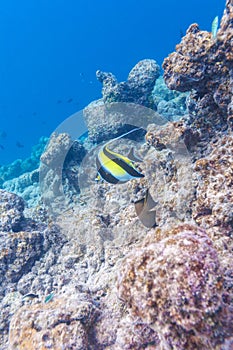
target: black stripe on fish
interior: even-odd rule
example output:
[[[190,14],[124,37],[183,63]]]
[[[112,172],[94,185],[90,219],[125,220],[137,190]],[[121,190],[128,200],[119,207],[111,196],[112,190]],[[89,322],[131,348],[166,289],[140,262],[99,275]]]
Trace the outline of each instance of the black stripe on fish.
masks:
[[[105,155],[106,156],[118,165],[123,169],[130,175],[134,177],[144,177],[144,175],[140,173],[135,169],[129,165],[122,159],[118,158],[114,155],[109,152],[105,146],[103,149],[103,152]]]
[[[110,183],[115,184],[120,183],[120,181],[116,178],[109,172],[106,171],[102,166],[97,156],[96,158],[96,162],[97,170],[101,177],[106,181]]]

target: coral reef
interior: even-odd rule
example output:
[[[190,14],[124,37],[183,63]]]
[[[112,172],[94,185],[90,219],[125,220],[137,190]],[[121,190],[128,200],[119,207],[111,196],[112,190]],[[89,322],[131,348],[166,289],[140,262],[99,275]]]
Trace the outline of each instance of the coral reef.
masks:
[[[232,257],[233,247],[232,226],[232,98],[232,25],[233,3],[227,0],[224,15],[215,40],[210,33],[201,31],[196,24],[192,25],[175,52],[164,61],[165,81],[174,91],[169,91],[158,77],[156,62],[149,60],[140,62],[133,68],[126,82],[118,83],[112,74],[97,72],[98,77],[103,83],[103,99],[95,101],[83,111],[88,129],[88,138],[81,143],[72,141],[68,133],[53,134],[46,150],[41,159],[40,180],[44,203],[38,202],[35,207],[24,207],[24,201],[16,195],[0,190],[1,228],[1,246],[0,323],[0,337],[1,349],[31,350],[35,348],[106,350],[168,350],[173,349],[228,350],[233,348],[233,275]],[[95,143],[114,137],[127,130],[131,124],[148,130],[127,142],[116,144],[116,151],[125,154],[134,141],[142,162],[138,167],[146,177],[116,186],[103,182],[95,183]],[[148,188],[155,204],[157,228],[149,229],[142,225],[135,212],[135,201],[143,199]],[[4,184],[8,190],[19,191],[20,186],[38,186],[38,171],[34,170],[14,181]],[[32,292],[38,296],[30,301],[22,297]],[[190,91],[188,105],[185,111],[186,91]],[[162,116],[166,115],[171,119],[167,124]],[[21,190],[23,197],[34,199]],[[130,104],[130,99],[142,105]],[[52,292],[53,298],[45,303]]]
[[[150,123],[159,123],[161,124],[167,121],[155,111],[151,109],[147,108],[143,106],[131,103],[105,103],[101,100],[90,103],[83,111],[84,118],[88,129],[88,140],[91,145],[102,142],[104,140],[110,139],[120,135],[130,130],[134,126],[143,127],[145,130]]]
[[[16,195],[12,193],[9,193],[3,190],[0,190],[0,230],[3,231],[11,231],[16,232],[20,230],[20,222],[22,221],[23,217],[24,206],[24,202],[21,198]]]
[[[122,270],[119,274],[118,285],[119,295],[127,304],[134,315],[138,316],[158,332],[160,340],[166,343],[167,348],[190,349],[203,349],[215,348],[219,343],[224,343],[225,339],[233,334],[232,319],[231,315],[232,309],[227,301],[227,293],[224,289],[223,273],[219,263],[217,252],[207,234],[195,226],[183,225],[166,232],[155,233],[146,238],[146,242],[132,252],[122,264]]]
[[[25,173],[30,172],[38,168],[40,160],[40,157],[43,152],[48,141],[48,137],[41,137],[38,144],[34,146],[33,146],[30,157],[27,158],[23,160],[22,159],[18,159],[11,163],[12,164],[4,165],[0,166],[0,187],[2,188],[4,182],[11,179],[16,178]]]
[[[220,130],[224,131],[227,127],[227,122],[231,128],[232,112],[232,78],[233,74],[232,63],[233,59],[232,54],[233,50],[232,46],[233,30],[232,23],[233,13],[232,9],[233,5],[231,0],[226,1],[226,7],[216,39],[213,38],[211,33],[200,30],[198,24],[192,24],[187,31],[186,35],[182,39],[181,43],[176,46],[176,51],[169,55],[164,61],[163,65],[165,82],[169,88],[179,91],[192,91],[188,100],[189,119],[188,123],[199,130],[206,143],[208,142],[210,138]]]
[[[57,134],[58,133],[53,133],[50,138],[49,143],[46,149],[41,156],[40,159],[43,164],[50,168],[54,168],[54,169],[62,167],[65,157],[72,144],[72,142],[71,138],[67,133],[63,133]]]
[[[200,226],[209,227],[220,226],[229,230],[231,230],[233,223],[233,204],[232,200],[233,196],[232,192],[233,170],[233,137],[231,133],[230,135],[225,135],[210,145],[211,152],[206,157],[198,159],[195,163],[195,173],[197,186],[196,187],[196,199],[193,204],[193,218]]]
[[[65,240],[57,228],[53,225],[49,228],[46,224],[24,216],[24,201],[17,195],[0,190],[1,221],[0,244],[1,248],[0,259],[0,267],[1,271],[0,284],[0,303],[2,312],[0,319],[0,341],[2,345],[1,349],[4,349],[5,340],[8,336],[10,317],[22,304],[22,294],[17,292],[17,285],[20,286],[20,280],[24,279],[27,274],[31,272],[36,263],[50,250],[56,240],[58,251]],[[30,283],[27,282],[27,288],[31,288]]]
[[[156,79],[159,77],[159,73],[160,69],[158,65],[155,60],[149,59],[144,59],[136,64],[130,72],[126,82],[117,83],[117,80],[113,74],[100,71],[96,72],[97,79],[103,84],[102,92],[103,98],[103,103],[122,102],[135,103],[147,107],[151,107],[151,103],[150,99],[152,91],[154,87]]]
[[[67,193],[69,192],[72,193],[76,192],[77,194],[79,191],[79,184],[78,180],[79,176],[79,171],[80,165],[85,156],[87,152],[83,145],[78,141],[76,139],[76,142],[75,140],[67,153],[63,166],[63,170],[62,174],[64,191]]]
[[[2,188],[7,191],[12,192],[18,195],[26,201],[29,207],[34,206],[39,203],[39,171],[40,170],[36,169],[31,172],[27,172],[18,177],[8,180],[3,183]]]
[[[67,349],[85,350],[90,348],[91,339],[89,335],[90,329],[98,314],[96,306],[93,303],[85,294],[78,293],[77,290],[70,290],[65,294],[55,298],[47,304],[39,302],[32,305],[24,305],[14,316],[11,323],[11,331],[9,337],[10,346],[9,349],[40,349],[51,348],[55,350],[64,348],[65,343]]]
[[[107,138],[111,138],[128,131],[125,127],[125,120],[129,124],[137,126],[140,120],[140,126],[145,128],[151,123],[164,122],[168,120],[176,120],[186,113],[186,103],[187,93],[173,92],[166,87],[162,77],[159,77],[159,67],[154,60],[145,59],[136,64],[130,72],[127,81],[118,83],[116,77],[111,73],[96,71],[97,79],[103,84],[102,93],[103,97],[96,101],[91,102],[83,111],[84,118],[88,129],[88,137],[89,141],[98,143]]]
[[[0,188],[16,194],[22,197],[26,201],[28,206],[33,206],[37,205],[40,199],[39,190],[39,171],[38,169],[40,161],[40,157],[42,154],[48,141],[48,137],[41,137],[37,145],[33,146],[30,157],[23,160],[19,158],[10,164],[0,166]]]
[[[11,233],[7,232],[1,233],[0,240],[1,238],[1,254],[0,258],[1,270],[1,294],[5,294],[6,292],[10,290],[10,285],[13,283],[17,283],[22,276],[29,271],[30,271],[36,260],[38,260],[43,254],[43,235],[39,232],[29,232],[22,231]]]
[[[64,204],[64,193],[70,193],[71,196],[79,191],[78,179],[79,171],[79,166],[84,157],[85,157],[86,151],[83,145],[78,141],[73,141],[68,133],[53,133],[45,150],[41,157],[40,176],[40,185],[43,195],[43,200],[48,206],[56,200],[54,208],[59,210],[59,202],[61,206],[69,204],[66,201]]]
[[[152,94],[153,101],[157,111],[159,114],[168,120],[177,120],[181,119],[181,117],[187,113],[186,102],[189,93],[184,92],[180,92],[173,90],[168,89],[166,85],[162,76],[160,76],[156,81]]]

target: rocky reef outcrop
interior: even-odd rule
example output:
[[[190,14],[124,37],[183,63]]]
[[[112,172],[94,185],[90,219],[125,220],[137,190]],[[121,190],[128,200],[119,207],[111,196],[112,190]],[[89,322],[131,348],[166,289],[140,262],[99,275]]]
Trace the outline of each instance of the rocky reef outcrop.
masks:
[[[0,232],[0,268],[1,272],[0,283],[0,303],[1,307],[0,328],[0,335],[1,349],[5,349],[6,344],[6,340],[8,336],[10,317],[24,302],[22,298],[24,291],[31,290],[31,281],[26,276],[30,275],[36,264],[47,255],[50,250],[53,242],[57,241],[57,249],[63,245],[66,240],[54,225],[47,226],[45,223],[36,220],[36,216],[26,217],[24,213],[25,203],[21,198],[14,194],[1,190],[0,193],[0,205],[1,217]],[[26,281],[22,289],[19,287],[22,280]]]
[[[135,103],[146,107],[150,107],[151,105],[150,97],[156,81],[160,74],[160,68],[156,61],[152,59],[146,59],[137,63],[130,72],[126,82],[122,82],[118,83],[117,79],[112,73],[108,73],[100,71],[96,72],[97,79],[103,84],[102,92],[103,98],[104,103],[120,102]]]
[[[164,61],[163,65],[165,82],[170,89],[174,89],[178,91],[192,91],[188,101],[189,119],[189,124],[198,129],[206,142],[219,130],[226,130],[228,124],[232,130],[231,121],[233,117],[232,110],[232,98],[233,84],[232,79],[233,73],[232,66],[233,62],[232,47],[233,28],[232,23],[232,0],[226,1],[226,7],[216,38],[212,36],[212,33],[200,30],[198,24],[192,24],[187,31],[180,44],[176,45],[176,51],[168,56]]]
[[[160,68],[154,59],[144,59],[136,64],[129,73],[127,80],[123,82],[118,82],[115,76],[109,72],[103,72],[99,70],[96,73],[97,79],[103,84],[102,93],[102,98],[89,104],[84,110],[83,113],[89,134],[89,140],[92,142],[101,142],[107,137],[115,137],[117,133],[123,133],[127,131],[125,127],[125,115],[127,115],[127,123],[133,125],[138,125],[138,121],[145,121],[142,126],[146,128],[148,124],[156,122],[159,120],[167,121],[168,120],[178,119],[186,113],[186,101],[187,93],[173,92],[165,86],[163,79],[160,75]],[[147,107],[140,109],[140,106]]]
[[[26,305],[19,309],[13,318],[11,324],[12,330],[10,334],[10,349],[14,350],[18,348],[35,349],[51,348],[54,349],[62,349],[64,346],[68,349],[73,349],[82,350],[89,349],[92,341],[89,335],[90,329],[98,316],[98,309],[90,299],[84,294],[79,294],[76,290],[69,291],[47,304],[35,304],[30,306]],[[34,324],[30,327],[28,326]]]
[[[153,329],[158,332],[159,339],[164,343],[162,348],[193,349],[205,349],[214,348],[221,343],[221,339],[233,334],[232,321],[232,307],[229,296],[224,287],[224,279],[217,252],[211,240],[203,230],[191,225],[182,225],[169,231],[156,232],[146,238],[139,249],[135,249],[124,261],[118,280],[118,288],[120,296],[127,304],[134,315],[139,317]]]

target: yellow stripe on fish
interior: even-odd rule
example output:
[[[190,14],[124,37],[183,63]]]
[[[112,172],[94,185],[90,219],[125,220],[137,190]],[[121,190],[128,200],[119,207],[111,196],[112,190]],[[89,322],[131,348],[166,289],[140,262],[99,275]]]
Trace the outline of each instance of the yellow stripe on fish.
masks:
[[[108,182],[113,184],[120,183],[124,183],[134,178],[140,178],[145,176],[138,171],[134,164],[135,161],[141,161],[134,156],[133,157],[133,161],[127,157],[113,151],[109,150],[109,144],[137,130],[139,130],[142,128],[136,128],[108,142],[102,146],[96,158],[97,171],[101,178]]]

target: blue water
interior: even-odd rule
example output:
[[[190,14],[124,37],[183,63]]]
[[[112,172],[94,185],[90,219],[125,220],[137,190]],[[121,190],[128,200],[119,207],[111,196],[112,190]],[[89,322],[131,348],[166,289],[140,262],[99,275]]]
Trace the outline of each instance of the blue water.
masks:
[[[213,18],[217,15],[221,18],[226,0],[169,0],[165,1],[161,0],[107,0],[52,0],[8,0],[1,3],[0,16],[0,43],[1,47],[0,62],[0,113],[1,117],[0,132],[0,164],[6,164],[18,158],[23,158],[28,156],[32,147],[38,140],[41,135],[49,136],[52,131],[68,116],[84,107],[93,100],[101,97],[101,85],[95,78],[96,69],[113,72],[121,80],[125,80],[130,69],[140,60],[146,58],[153,58],[160,64],[167,55],[172,52],[189,25],[195,22],[199,24],[201,29],[210,31]]]

